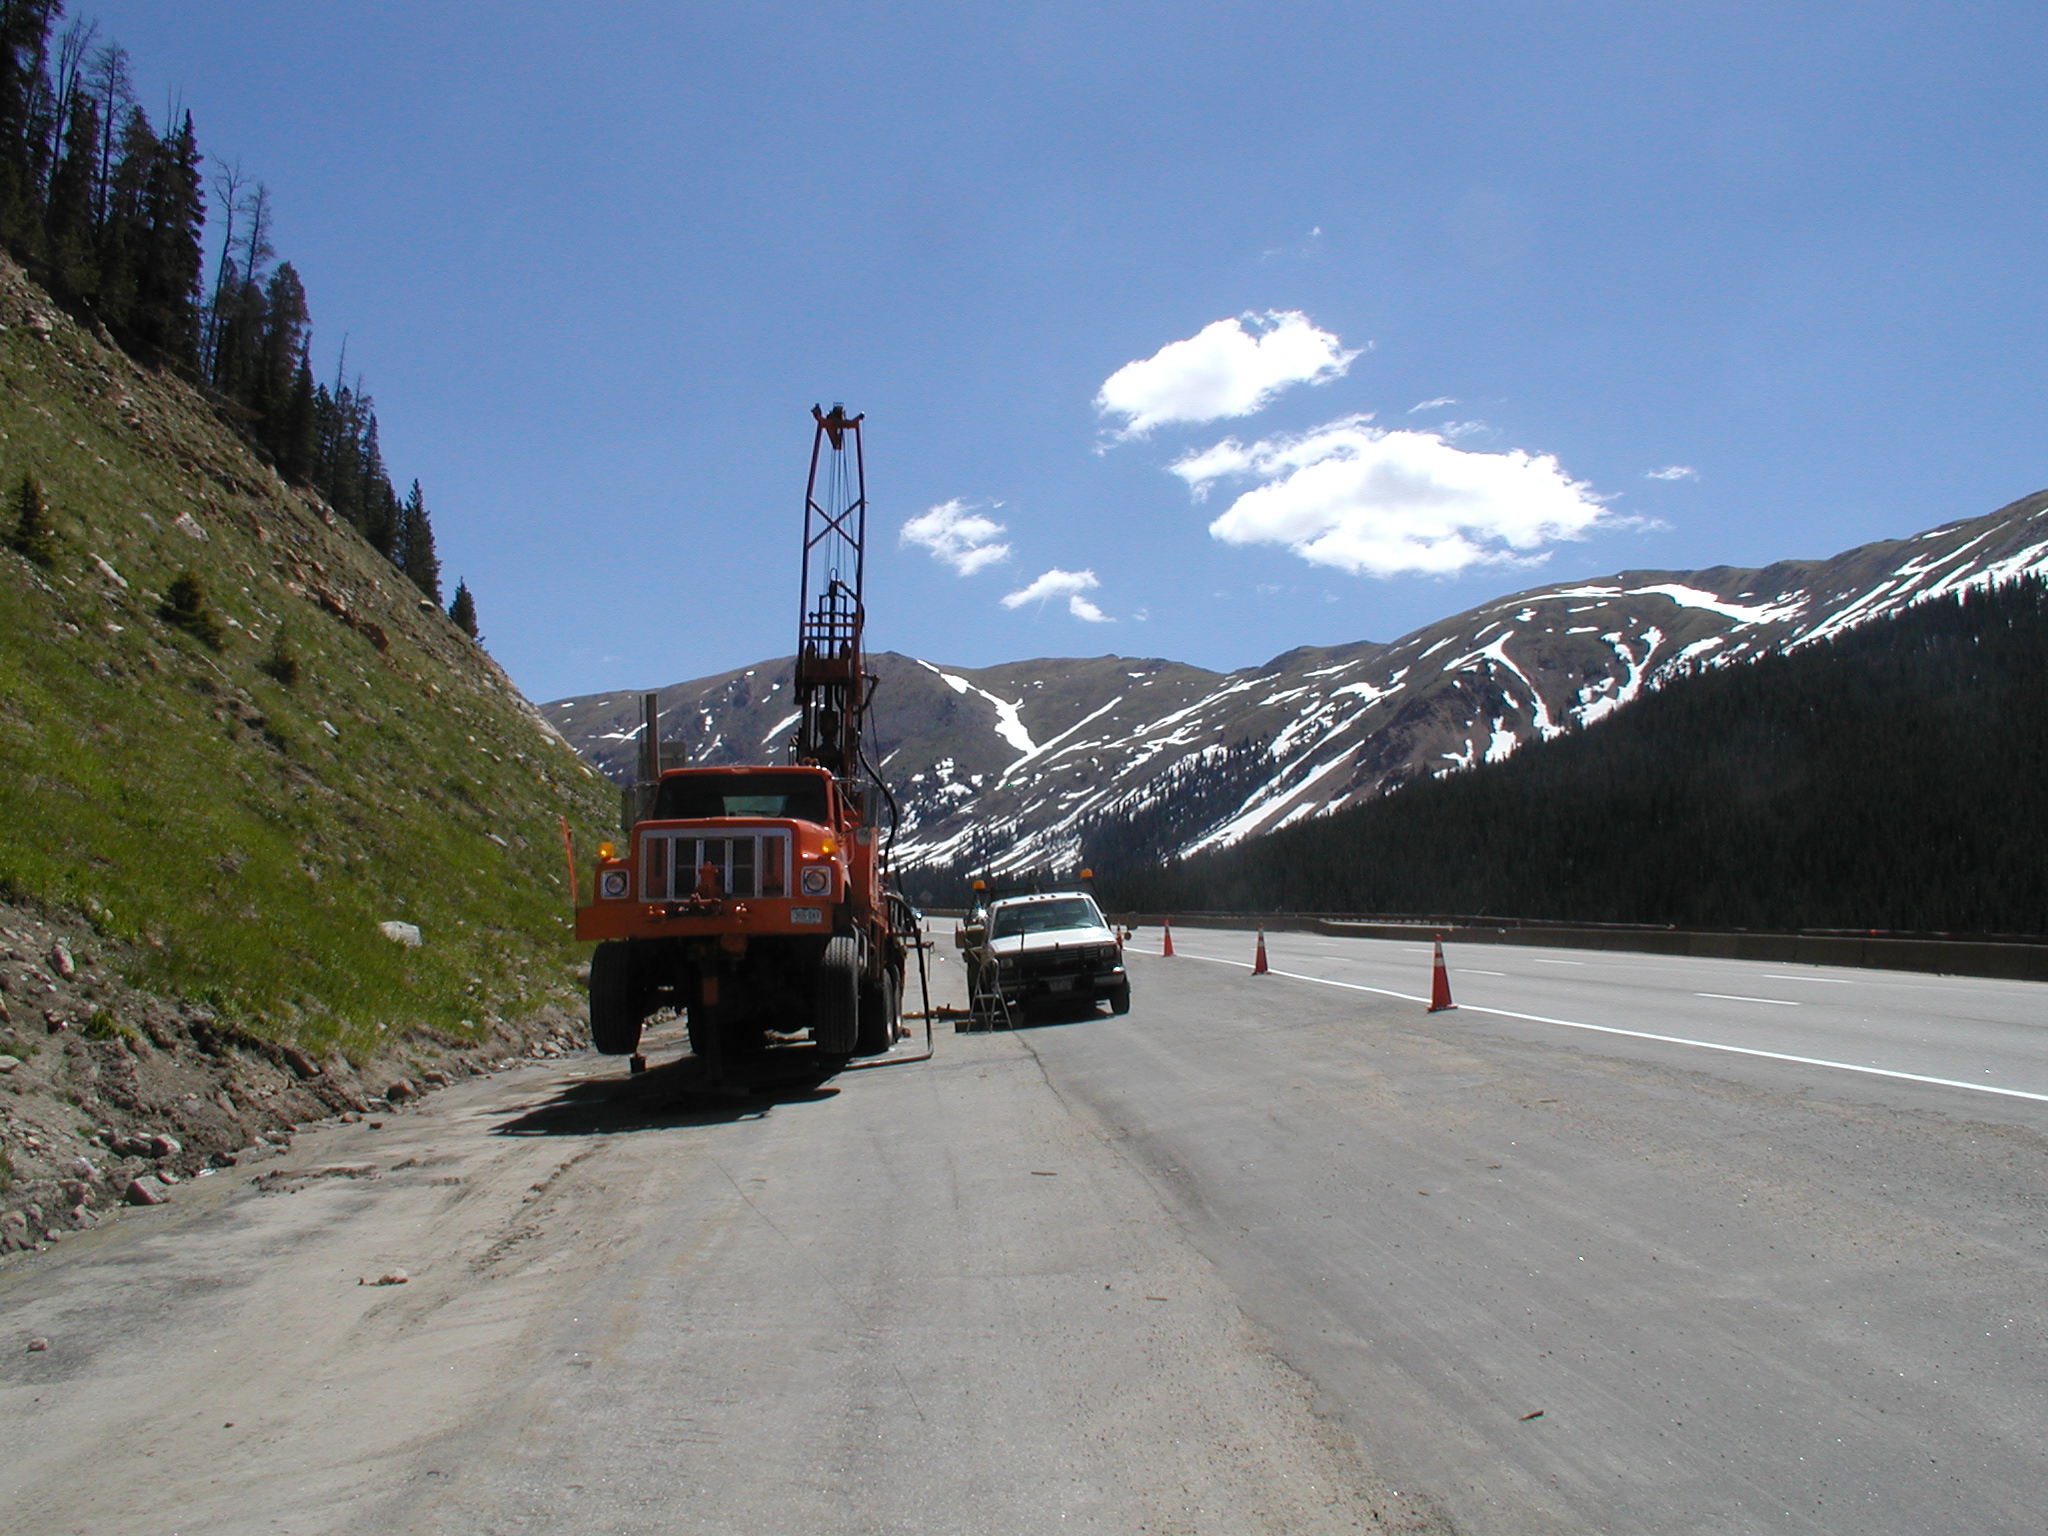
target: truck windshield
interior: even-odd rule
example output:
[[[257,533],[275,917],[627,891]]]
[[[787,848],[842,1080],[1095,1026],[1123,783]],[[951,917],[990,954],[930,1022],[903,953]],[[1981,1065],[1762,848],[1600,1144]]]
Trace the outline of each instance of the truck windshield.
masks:
[[[1102,920],[1092,901],[1085,897],[1074,898],[1001,907],[994,912],[990,932],[991,939],[1033,933],[1104,926]]]
[[[825,781],[815,774],[763,771],[740,774],[679,776],[662,780],[653,814],[657,820],[691,820],[728,817],[760,817],[801,820],[819,824],[827,823]]]

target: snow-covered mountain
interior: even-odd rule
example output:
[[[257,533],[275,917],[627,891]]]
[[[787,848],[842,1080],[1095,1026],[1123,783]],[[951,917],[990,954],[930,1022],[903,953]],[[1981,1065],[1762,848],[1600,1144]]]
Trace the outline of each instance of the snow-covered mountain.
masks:
[[[1815,561],[1786,561],[1758,570],[1638,572],[1532,589],[1443,620],[1395,641],[1292,650],[1261,666],[1224,675],[1156,658],[1045,659],[970,670],[884,652],[869,658],[879,683],[868,750],[900,802],[899,865],[950,865],[968,859],[999,872],[1072,864],[1086,847],[1117,846],[1127,855],[1162,856],[1212,847],[1325,813],[1410,780],[1504,758],[1523,743],[1596,722],[1685,668],[1729,665],[1818,641],[1911,603],[2048,570],[2048,491],[1989,515]],[[706,763],[777,760],[793,730],[789,657],[660,690],[664,758]],[[596,765],[623,783],[638,754],[639,695],[615,692],[554,701],[543,714]]]

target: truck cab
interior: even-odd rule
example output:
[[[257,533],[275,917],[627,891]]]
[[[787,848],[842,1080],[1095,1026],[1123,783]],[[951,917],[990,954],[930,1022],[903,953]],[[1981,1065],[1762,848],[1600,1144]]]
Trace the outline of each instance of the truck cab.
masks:
[[[875,839],[858,795],[820,766],[684,767],[663,772],[642,799],[647,815],[631,824],[623,846],[600,844],[591,901],[576,911],[576,935],[599,943],[591,964],[592,1031],[600,1052],[634,1054],[646,1016],[666,1006],[686,1013],[693,1050],[701,1055],[756,1050],[772,1038],[810,1031],[823,1054],[842,1056],[892,1044],[900,1003],[902,962],[874,941],[878,918]]]

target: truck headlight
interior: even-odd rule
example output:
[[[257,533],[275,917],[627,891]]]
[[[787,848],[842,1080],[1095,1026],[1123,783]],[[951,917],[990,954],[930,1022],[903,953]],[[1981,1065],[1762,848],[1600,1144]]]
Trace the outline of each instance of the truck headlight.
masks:
[[[624,870],[606,870],[600,874],[598,882],[599,893],[602,898],[616,900],[624,899],[629,895],[630,883],[629,871]]]
[[[832,886],[832,875],[830,869],[825,867],[804,868],[799,877],[800,891],[807,896],[823,896],[829,894]]]

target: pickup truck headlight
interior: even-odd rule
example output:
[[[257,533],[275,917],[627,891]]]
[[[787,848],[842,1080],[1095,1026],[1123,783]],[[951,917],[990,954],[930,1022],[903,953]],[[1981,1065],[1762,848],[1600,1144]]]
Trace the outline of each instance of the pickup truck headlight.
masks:
[[[830,893],[832,886],[832,875],[829,867],[814,867],[803,869],[798,880],[802,894],[809,896],[824,896]]]
[[[598,890],[601,898],[614,900],[623,900],[629,895],[630,885],[629,871],[621,869],[601,871],[598,881]]]

